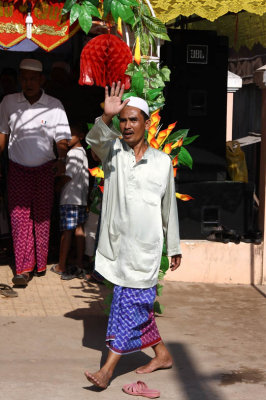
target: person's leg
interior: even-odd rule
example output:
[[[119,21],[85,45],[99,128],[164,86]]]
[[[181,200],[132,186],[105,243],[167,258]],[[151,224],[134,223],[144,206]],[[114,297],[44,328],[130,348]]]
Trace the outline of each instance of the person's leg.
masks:
[[[95,373],[91,373],[87,371],[85,371],[85,375],[90,382],[96,386],[103,389],[107,388],[107,387],[112,376],[115,368],[117,364],[121,357],[119,354],[114,353],[110,350],[109,350],[107,359],[105,363],[101,369]]]
[[[85,240],[84,225],[82,224],[76,227],[75,231],[76,251],[76,264],[78,268],[83,269],[83,258],[84,254]]]
[[[50,220],[53,202],[54,182],[54,178],[52,169],[53,163],[49,162],[43,166],[37,168],[35,174],[35,194],[33,202],[33,215],[35,235],[36,257],[37,264],[37,268],[38,272],[45,271],[47,262],[49,242],[50,226]]]
[[[24,274],[28,276],[30,272],[34,269],[35,263],[34,236],[33,238],[33,224],[31,216],[31,205],[33,185],[30,172],[22,167],[18,166],[10,161],[8,177],[8,205],[12,230],[12,236],[16,267],[16,274]]]
[[[137,368],[136,373],[141,374],[150,373],[156,370],[161,369],[167,369],[172,367],[172,362],[173,364],[172,358],[169,352],[163,342],[161,340],[161,342],[152,347],[155,353],[155,357],[147,364],[139,368]]]
[[[60,246],[59,261],[58,265],[55,266],[55,270],[58,272],[65,272],[66,268],[66,264],[68,255],[70,249],[73,231],[74,230],[64,230],[62,233],[61,237]]]

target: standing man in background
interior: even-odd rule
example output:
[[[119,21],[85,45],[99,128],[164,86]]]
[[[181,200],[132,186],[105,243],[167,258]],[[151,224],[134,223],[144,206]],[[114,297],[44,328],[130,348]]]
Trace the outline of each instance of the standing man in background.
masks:
[[[60,101],[45,94],[41,88],[43,83],[42,65],[40,61],[33,59],[23,59],[20,64],[19,78],[22,92],[5,96],[0,106],[0,152],[2,153],[8,142],[9,169],[8,174],[8,203],[11,220],[12,234],[16,268],[16,273],[12,282],[17,285],[27,285],[31,273],[36,268],[39,274],[45,274],[48,252],[50,221],[50,217],[53,201],[54,181],[55,169],[58,176],[65,172],[65,164],[68,142],[72,138],[66,114]],[[55,162],[53,147],[55,141],[59,159]]]

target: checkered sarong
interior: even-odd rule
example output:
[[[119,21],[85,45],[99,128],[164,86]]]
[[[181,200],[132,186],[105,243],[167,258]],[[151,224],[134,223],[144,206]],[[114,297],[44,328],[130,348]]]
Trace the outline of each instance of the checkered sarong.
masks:
[[[76,205],[64,204],[66,205],[60,205],[60,230],[62,231],[67,230],[71,230],[75,229],[78,225],[84,224],[84,221],[85,223],[87,217],[86,206]]]
[[[118,286],[114,286],[113,299],[108,324],[106,339],[106,344],[114,353],[121,354],[128,354],[159,343],[161,339],[155,320],[153,310],[153,305],[156,295],[156,286],[146,289],[141,289],[129,288]]]

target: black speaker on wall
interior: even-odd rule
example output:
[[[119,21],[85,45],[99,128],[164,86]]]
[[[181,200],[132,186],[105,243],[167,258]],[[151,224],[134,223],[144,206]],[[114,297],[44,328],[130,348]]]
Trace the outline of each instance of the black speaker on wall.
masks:
[[[216,181],[212,182],[179,183],[175,189],[182,194],[188,194],[195,199],[187,202],[178,201],[178,208],[180,227],[180,233],[181,239],[205,239],[211,231],[220,225],[222,225],[228,229],[234,229],[239,234],[243,234],[252,229],[253,219],[253,198],[254,184],[239,182],[224,181],[224,182]]]
[[[194,162],[193,171],[181,167],[177,179],[182,182],[217,180],[226,180],[225,155],[227,86],[228,42],[227,37],[221,37],[212,31],[205,31],[175,30],[168,30],[171,42],[165,42],[161,50],[161,60],[163,65],[167,65],[171,70],[171,80],[165,89],[166,102],[162,112],[162,120],[166,125],[178,120],[178,129],[190,128],[189,136],[200,134],[199,138],[188,147]]]

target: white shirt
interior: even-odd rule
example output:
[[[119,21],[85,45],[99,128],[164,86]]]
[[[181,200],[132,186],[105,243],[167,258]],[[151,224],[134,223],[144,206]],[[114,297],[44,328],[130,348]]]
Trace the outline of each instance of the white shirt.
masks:
[[[8,153],[10,159],[14,162],[24,166],[33,167],[42,165],[51,160],[55,159],[55,155],[53,151],[53,141],[57,142],[63,139],[71,140],[71,135],[67,117],[62,104],[58,99],[47,95],[43,92],[40,99],[31,105],[21,92],[5,96],[0,105],[0,133],[9,134]]]
[[[66,164],[66,170],[65,175],[69,176],[72,179],[63,187],[60,198],[60,205],[67,204],[77,205],[81,205],[86,206],[87,204],[88,189],[89,183],[88,160],[87,159],[86,153],[83,147],[77,147],[72,149],[67,153]]]
[[[87,135],[86,140],[91,146],[102,162],[105,176],[100,234],[95,263],[96,271],[116,285],[135,288],[146,288],[153,287],[157,282],[162,252],[163,240],[165,238],[168,256],[181,254],[180,245],[179,228],[172,163],[170,157],[161,151],[148,147],[141,160],[137,164],[134,152],[123,140],[118,139],[120,133],[106,126],[100,118]]]

